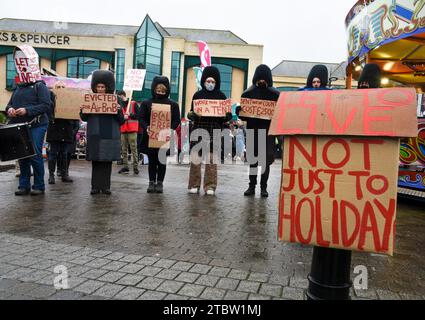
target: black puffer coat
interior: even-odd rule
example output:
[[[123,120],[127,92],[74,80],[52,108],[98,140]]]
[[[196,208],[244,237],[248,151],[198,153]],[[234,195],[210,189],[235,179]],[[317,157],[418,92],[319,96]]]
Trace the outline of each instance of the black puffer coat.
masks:
[[[124,118],[121,107],[119,108],[118,113],[115,115],[104,114],[106,115],[91,115],[79,113],[82,120],[87,122],[87,143],[86,160],[91,161],[109,162],[121,160],[121,142],[120,127],[124,122]],[[98,70],[93,73],[91,85],[93,92],[96,92],[96,84],[103,83],[106,87],[106,93],[111,94],[115,93],[115,80],[112,72],[104,70]]]

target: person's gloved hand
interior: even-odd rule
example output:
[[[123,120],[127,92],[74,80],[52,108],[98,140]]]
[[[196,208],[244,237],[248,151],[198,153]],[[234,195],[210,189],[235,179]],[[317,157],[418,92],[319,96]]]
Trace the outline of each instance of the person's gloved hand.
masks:
[[[201,117],[196,114],[195,112],[191,111],[187,114],[189,115],[187,116],[189,120],[194,121],[199,121]]]
[[[233,117],[233,116],[231,112],[227,112],[226,115],[225,120],[226,118],[225,122],[226,122],[230,121]]]
[[[241,110],[241,106],[237,106],[235,111],[237,116],[239,116],[239,114]]]

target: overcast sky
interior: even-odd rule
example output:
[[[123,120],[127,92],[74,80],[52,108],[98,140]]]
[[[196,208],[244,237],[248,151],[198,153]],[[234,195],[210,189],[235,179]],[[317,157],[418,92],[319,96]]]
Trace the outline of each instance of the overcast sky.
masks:
[[[264,44],[264,62],[273,68],[282,60],[299,60],[319,62],[341,62],[347,59],[347,50],[344,20],[348,12],[354,4],[356,0],[275,0],[271,1],[263,0],[156,0],[145,1],[113,0],[96,1],[92,0],[45,0],[29,1],[19,0],[1,1],[0,17],[56,21],[136,25],[140,25],[147,13],[155,21],[166,27],[174,27],[230,30],[250,44]]]

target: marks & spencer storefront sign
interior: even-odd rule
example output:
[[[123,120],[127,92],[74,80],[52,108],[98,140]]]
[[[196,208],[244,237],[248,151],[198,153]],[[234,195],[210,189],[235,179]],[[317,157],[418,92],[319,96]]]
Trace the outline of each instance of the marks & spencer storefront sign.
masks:
[[[70,45],[71,38],[66,35],[42,34],[28,33],[24,33],[8,32],[0,31],[0,41],[14,44],[23,43],[27,44],[62,45]]]

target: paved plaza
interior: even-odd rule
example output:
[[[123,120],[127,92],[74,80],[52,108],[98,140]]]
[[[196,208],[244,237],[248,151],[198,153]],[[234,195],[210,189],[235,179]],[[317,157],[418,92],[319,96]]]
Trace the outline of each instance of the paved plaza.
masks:
[[[269,186],[270,198],[263,199],[257,194],[255,198],[247,198],[242,195],[248,184],[247,167],[242,165],[224,165],[219,167],[219,186],[216,197],[187,194],[188,165],[168,165],[163,194],[147,194],[147,166],[142,166],[140,176],[116,174],[120,168],[114,165],[112,179],[112,196],[90,196],[90,162],[73,160],[70,170],[75,184],[63,184],[58,178],[55,186],[47,186],[45,197],[17,197],[13,195],[17,185],[14,169],[0,172],[0,299],[92,299],[185,300],[194,299],[219,300],[304,299],[313,248],[277,241],[278,196],[280,180],[280,161],[272,166]],[[351,290],[352,299],[425,299],[425,211],[422,206],[405,201],[398,204],[395,255],[391,257],[367,253],[353,253],[352,270],[358,265],[366,265],[369,275],[368,290]],[[53,284],[58,274],[53,271],[59,266],[65,266],[69,277],[68,290],[56,290]]]

